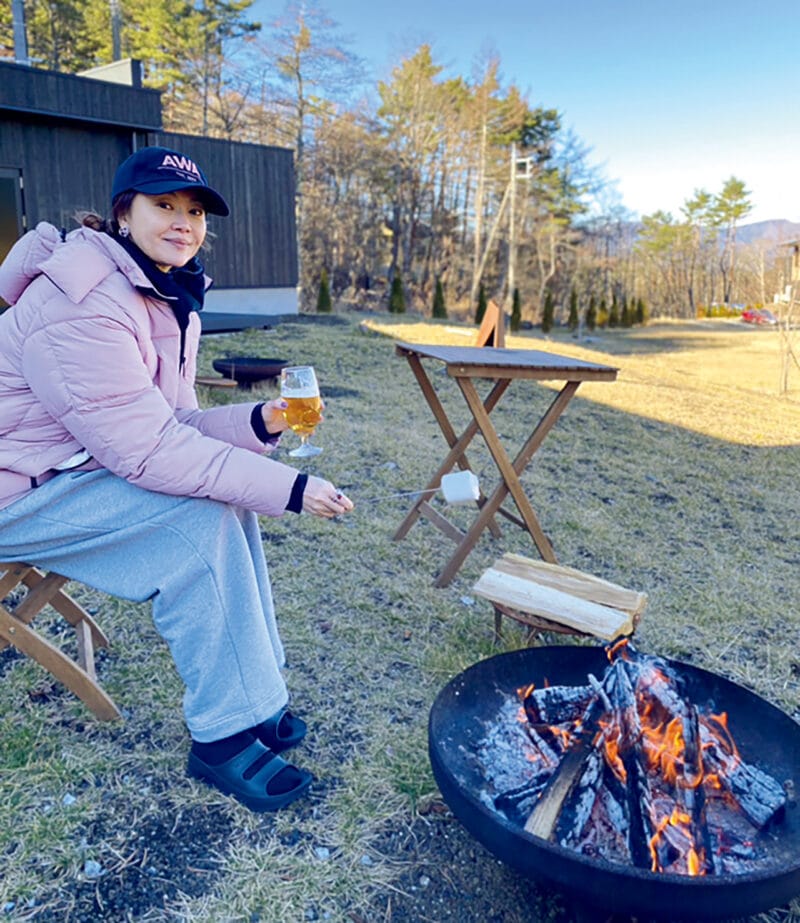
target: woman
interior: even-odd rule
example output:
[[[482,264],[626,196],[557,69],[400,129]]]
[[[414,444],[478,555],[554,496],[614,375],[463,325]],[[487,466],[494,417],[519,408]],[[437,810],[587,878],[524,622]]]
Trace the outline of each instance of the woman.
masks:
[[[184,709],[192,740],[187,771],[258,811],[277,810],[306,792],[313,778],[278,755],[303,740],[306,724],[287,710],[288,695],[280,670],[284,661],[256,514],[280,516],[287,510],[329,518],[349,511],[353,504],[329,482],[266,457],[286,427],[280,400],[199,410],[193,385],[200,329],[198,314],[208,282],[196,256],[206,236],[206,213],[228,216],[229,207],[190,158],[162,147],[138,150],[119,166],[113,182],[111,220],[86,215],[81,228],[65,236],[43,223],[16,243],[0,269],[0,293],[13,307],[0,316],[0,560],[32,562],[117,596],[138,601],[152,598],[154,623],[167,642],[185,686]]]

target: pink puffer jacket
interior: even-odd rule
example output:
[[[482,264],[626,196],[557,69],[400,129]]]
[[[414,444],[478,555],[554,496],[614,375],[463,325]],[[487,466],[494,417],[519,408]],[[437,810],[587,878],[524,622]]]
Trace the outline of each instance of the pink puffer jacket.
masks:
[[[136,262],[110,236],[84,227],[69,234],[63,243],[56,227],[42,223],[16,243],[0,268],[0,295],[14,307],[0,315],[0,509],[31,490],[30,478],[40,476],[85,448],[97,464],[143,488],[176,495],[213,498],[276,517],[285,511],[298,470],[263,456],[266,449],[253,432],[250,422],[253,402],[199,410],[193,384],[200,330],[199,316],[192,314],[186,337],[184,368],[179,368],[180,332],[171,308],[162,301],[142,295],[134,286],[151,286]]]

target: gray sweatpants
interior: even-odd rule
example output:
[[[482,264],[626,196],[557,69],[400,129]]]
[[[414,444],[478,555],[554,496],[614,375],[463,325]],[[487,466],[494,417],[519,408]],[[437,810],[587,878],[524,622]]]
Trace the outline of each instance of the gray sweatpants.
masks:
[[[185,687],[184,706],[186,721],[193,738],[206,743],[251,727],[274,714],[288,701],[287,690],[280,671],[285,659],[276,624],[270,585],[256,514],[211,500],[180,497],[144,490],[104,470],[62,473],[0,511],[0,561],[28,561],[121,598],[139,602],[151,599],[155,626],[168,644]]]

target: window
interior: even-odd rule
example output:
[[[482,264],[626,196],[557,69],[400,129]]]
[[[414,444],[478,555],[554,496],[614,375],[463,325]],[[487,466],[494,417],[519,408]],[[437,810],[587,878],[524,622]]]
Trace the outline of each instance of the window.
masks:
[[[22,178],[20,170],[0,168],[0,263],[3,260],[12,246],[25,230],[25,225],[22,198]],[[7,306],[5,302],[0,297],[0,310]]]

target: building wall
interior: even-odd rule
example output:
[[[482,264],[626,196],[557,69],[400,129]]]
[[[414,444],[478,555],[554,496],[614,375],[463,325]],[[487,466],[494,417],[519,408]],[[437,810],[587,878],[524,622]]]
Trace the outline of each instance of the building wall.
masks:
[[[34,69],[0,61],[0,174],[21,176],[25,230],[44,220],[68,229],[75,228],[74,212],[89,209],[108,214],[111,183],[116,166],[133,151],[148,144],[172,147],[194,158],[231,207],[231,217],[209,216],[210,250],[202,257],[219,293],[226,289],[241,290],[249,304],[264,304],[264,313],[287,313],[287,293],[294,291],[295,311],[298,262],[294,208],[295,185],[292,150],[162,132],[160,98],[156,91]],[[215,299],[222,303],[236,303],[236,295]],[[281,310],[269,309],[274,302]]]
[[[149,133],[149,144],[173,147],[189,155],[199,163],[213,187],[223,195],[231,209],[230,217],[209,216],[209,227],[215,237],[203,259],[209,273],[215,280],[215,286],[227,288],[296,287],[298,280],[298,262],[294,208],[294,175],[293,154],[291,150],[191,136],[163,133]]]
[[[20,169],[23,182],[22,195],[26,229],[32,228],[41,220],[69,229],[76,228],[75,211],[90,209],[105,215],[110,208],[109,194],[116,165],[130,153],[132,145],[132,131],[107,128],[100,131],[75,122],[58,122],[26,114],[10,116],[0,111],[0,167]],[[146,135],[138,133],[139,143],[144,143]]]

